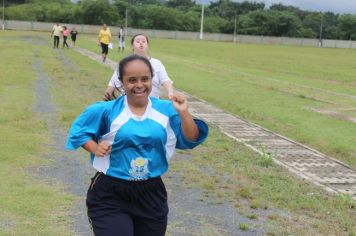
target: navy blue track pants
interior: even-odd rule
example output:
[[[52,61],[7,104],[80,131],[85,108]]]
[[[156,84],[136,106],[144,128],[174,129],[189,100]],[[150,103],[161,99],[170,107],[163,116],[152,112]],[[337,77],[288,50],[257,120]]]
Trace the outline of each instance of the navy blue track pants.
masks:
[[[164,236],[166,231],[168,210],[167,193],[163,182],[160,177],[141,181],[127,181],[108,176],[102,173],[98,172],[92,179],[87,195],[87,204],[89,221],[96,236]]]

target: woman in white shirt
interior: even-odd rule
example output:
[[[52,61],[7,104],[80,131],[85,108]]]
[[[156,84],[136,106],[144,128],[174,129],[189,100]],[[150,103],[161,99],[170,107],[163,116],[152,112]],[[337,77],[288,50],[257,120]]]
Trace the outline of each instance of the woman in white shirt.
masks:
[[[166,90],[168,98],[171,99],[174,92],[173,83],[170,79],[163,64],[157,59],[150,57],[148,51],[149,42],[148,37],[142,34],[137,34],[132,37],[131,41],[131,45],[133,49],[133,53],[144,57],[148,59],[153,69],[154,74],[152,80],[153,87],[150,96],[160,98],[161,86]],[[112,100],[116,98],[115,94],[115,90],[118,90],[120,94],[123,92],[121,83],[117,71],[119,70],[115,70],[109,82],[107,90],[105,92],[103,99],[107,101]]]

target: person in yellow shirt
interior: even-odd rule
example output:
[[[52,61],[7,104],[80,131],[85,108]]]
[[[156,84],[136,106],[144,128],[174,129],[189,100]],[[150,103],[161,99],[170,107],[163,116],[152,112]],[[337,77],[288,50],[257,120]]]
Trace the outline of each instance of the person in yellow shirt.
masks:
[[[109,45],[111,42],[112,35],[111,34],[110,30],[105,23],[103,26],[101,30],[99,32],[98,39],[98,43],[101,47],[102,51],[102,61],[105,62],[106,58],[108,53]]]

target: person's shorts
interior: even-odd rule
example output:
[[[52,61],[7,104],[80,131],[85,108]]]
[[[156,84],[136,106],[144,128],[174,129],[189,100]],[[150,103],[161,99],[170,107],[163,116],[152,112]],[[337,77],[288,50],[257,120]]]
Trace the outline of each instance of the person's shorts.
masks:
[[[89,221],[96,236],[109,236],[126,235],[131,236],[135,235],[156,236],[164,236],[166,231],[168,210],[167,195],[166,189],[161,178],[159,177],[141,181],[130,181],[114,178],[98,172],[92,179],[87,195],[87,204]]]
[[[108,54],[108,44],[101,43],[102,54]]]

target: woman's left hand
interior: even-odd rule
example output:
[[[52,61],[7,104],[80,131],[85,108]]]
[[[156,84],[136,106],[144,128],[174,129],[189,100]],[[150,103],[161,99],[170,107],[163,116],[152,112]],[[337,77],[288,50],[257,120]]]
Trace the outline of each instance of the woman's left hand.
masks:
[[[183,95],[176,92],[173,95],[172,93],[170,100],[172,101],[173,105],[177,111],[178,112],[183,112],[188,111],[188,104],[187,100]]]

